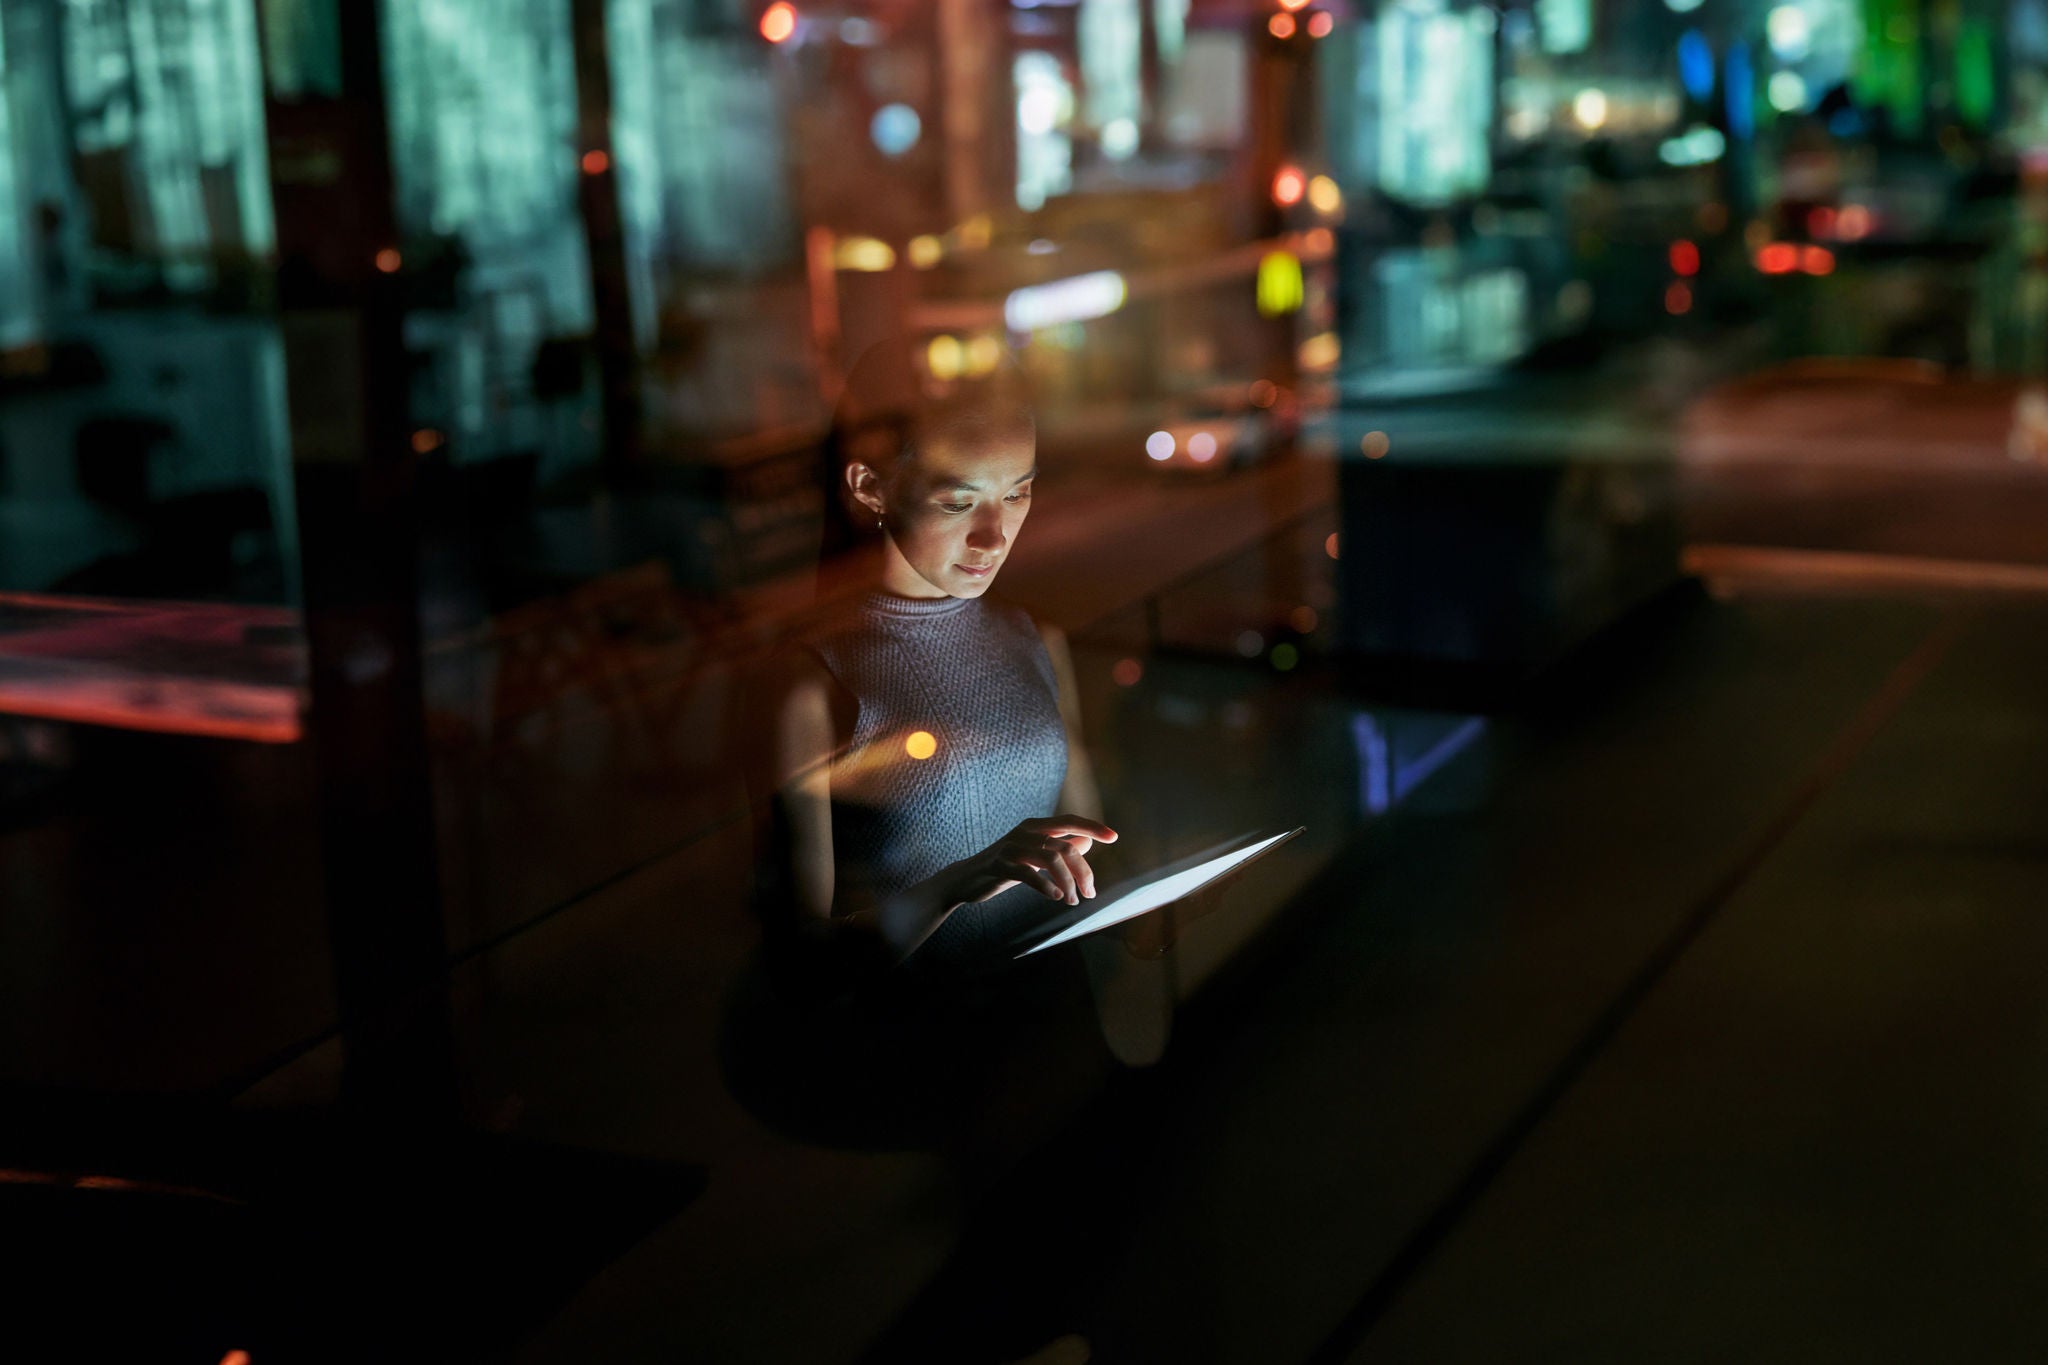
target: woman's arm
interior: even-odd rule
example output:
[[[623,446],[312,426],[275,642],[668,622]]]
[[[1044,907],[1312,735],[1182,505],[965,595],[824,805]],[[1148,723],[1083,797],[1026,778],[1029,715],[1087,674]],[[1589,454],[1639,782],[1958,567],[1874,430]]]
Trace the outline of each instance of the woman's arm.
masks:
[[[1116,833],[1091,820],[1065,815],[1024,822],[995,844],[887,898],[860,897],[836,877],[831,821],[831,763],[838,744],[832,717],[832,678],[818,661],[802,655],[784,662],[775,681],[779,697],[773,728],[773,842],[768,855],[777,863],[791,927],[803,951],[831,962],[850,958],[849,967],[896,963],[911,955],[959,906],[984,900],[1023,881],[1053,899],[1075,902],[1094,891],[1083,855],[1094,841],[1113,841]]]
[[[1060,798],[1060,808],[1100,821],[1103,813],[1102,802],[1091,761],[1084,743],[1077,682],[1068,641],[1063,631],[1053,625],[1041,623],[1039,629],[1054,671],[1067,748],[1067,771]]]

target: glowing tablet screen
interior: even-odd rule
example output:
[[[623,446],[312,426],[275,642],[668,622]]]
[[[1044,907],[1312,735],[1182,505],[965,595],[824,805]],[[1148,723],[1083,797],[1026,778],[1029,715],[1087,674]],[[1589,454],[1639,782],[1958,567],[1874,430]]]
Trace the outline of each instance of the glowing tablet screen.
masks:
[[[1064,943],[1171,904],[1291,836],[1293,831],[1261,840],[1250,845],[1116,895],[1093,913],[1057,934],[1019,954],[1023,956]]]

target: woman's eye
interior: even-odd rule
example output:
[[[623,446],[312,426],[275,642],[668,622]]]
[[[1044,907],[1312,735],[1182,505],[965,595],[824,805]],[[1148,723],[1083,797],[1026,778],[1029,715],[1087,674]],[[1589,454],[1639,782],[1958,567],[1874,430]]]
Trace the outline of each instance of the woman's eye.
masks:
[[[942,511],[952,514],[963,513],[971,509],[971,504],[957,503],[939,504]]]
[[[1006,501],[1014,504],[1029,500],[1032,492],[1029,488],[1010,493],[1006,497]]]

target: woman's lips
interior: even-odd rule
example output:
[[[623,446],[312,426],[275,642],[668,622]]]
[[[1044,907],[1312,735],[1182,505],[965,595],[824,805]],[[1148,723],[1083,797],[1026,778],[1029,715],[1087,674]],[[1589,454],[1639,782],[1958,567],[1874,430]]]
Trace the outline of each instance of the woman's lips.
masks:
[[[997,565],[993,563],[977,567],[962,563],[955,566],[961,571],[975,577],[984,577],[993,573]]]

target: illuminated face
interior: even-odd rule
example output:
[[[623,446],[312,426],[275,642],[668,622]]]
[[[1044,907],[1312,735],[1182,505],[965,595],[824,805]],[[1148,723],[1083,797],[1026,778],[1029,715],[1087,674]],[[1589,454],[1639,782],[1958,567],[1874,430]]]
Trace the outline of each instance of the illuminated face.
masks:
[[[882,515],[886,526],[884,588],[907,597],[978,597],[989,588],[1006,559],[1029,511],[1035,473],[1035,439],[1027,432],[952,434],[940,432],[927,436],[914,456],[901,460],[885,486],[871,475],[855,484],[856,497]]]

